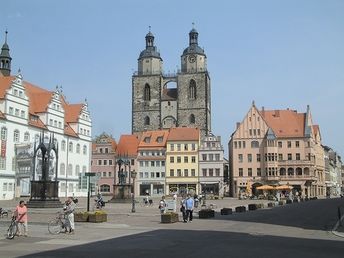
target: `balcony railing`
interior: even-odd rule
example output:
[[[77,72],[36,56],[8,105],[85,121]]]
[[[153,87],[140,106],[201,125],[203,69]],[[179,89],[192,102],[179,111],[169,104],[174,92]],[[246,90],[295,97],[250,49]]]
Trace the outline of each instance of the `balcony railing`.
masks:
[[[310,160],[279,160],[278,163],[279,166],[310,166],[314,165],[314,161]]]

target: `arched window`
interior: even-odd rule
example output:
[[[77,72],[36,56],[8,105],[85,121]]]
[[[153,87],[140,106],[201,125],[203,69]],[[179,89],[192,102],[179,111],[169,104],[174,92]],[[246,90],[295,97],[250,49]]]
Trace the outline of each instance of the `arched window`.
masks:
[[[30,140],[30,136],[29,132],[25,132],[24,137],[24,142],[29,142]]]
[[[60,175],[65,175],[65,165],[66,164],[62,163],[60,165]]]
[[[61,150],[64,151],[66,150],[66,141],[64,140],[62,140],[61,145]]]
[[[251,141],[251,148],[259,148],[259,142],[257,141]]]
[[[106,193],[110,192],[110,186],[105,184],[103,185],[101,185],[100,188],[100,192],[108,192]]]
[[[77,144],[76,147],[76,153],[78,153],[79,155],[80,151],[80,144]]]
[[[73,143],[71,142],[69,142],[69,150],[68,148],[69,152],[73,152]]]
[[[86,155],[87,155],[87,146],[85,145],[83,145],[83,154]]]
[[[282,167],[281,169],[280,167],[280,176],[285,176],[286,174],[286,169]]]
[[[193,114],[191,114],[189,118],[190,125],[191,124],[195,124],[195,115]]]
[[[69,164],[67,170],[67,174],[68,176],[72,176],[73,174],[72,175],[73,171],[73,167],[72,164]]]
[[[6,140],[7,138],[7,128],[6,127],[2,127],[1,130],[1,140]]]
[[[145,101],[149,101],[151,100],[150,87],[148,84],[146,84],[144,90],[144,99]]]
[[[150,125],[150,120],[149,116],[146,116],[144,120],[144,125]]]
[[[189,90],[189,99],[196,99],[196,83],[193,79],[190,81]]]
[[[16,129],[14,132],[13,139],[14,142],[17,143],[18,143],[20,139],[20,135],[19,130]]]
[[[75,176],[79,176],[80,170],[80,166],[78,165],[76,165],[75,170]]]

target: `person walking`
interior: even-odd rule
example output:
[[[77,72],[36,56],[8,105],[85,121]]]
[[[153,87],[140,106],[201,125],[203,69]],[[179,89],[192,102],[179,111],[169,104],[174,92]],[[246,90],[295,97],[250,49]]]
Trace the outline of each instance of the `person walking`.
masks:
[[[76,205],[72,197],[68,197],[67,201],[66,201],[65,214],[66,214],[69,228],[69,232],[70,234],[74,234],[75,228],[74,217],[74,213]]]
[[[26,238],[28,235],[28,223],[27,208],[25,202],[22,200],[21,200],[16,208],[14,214],[15,212],[16,219],[18,223],[18,231],[19,231],[18,235],[20,236],[24,235]],[[23,230],[24,227],[24,232]]]
[[[193,219],[193,214],[194,204],[194,200],[189,193],[188,196],[185,202],[186,214],[186,221],[188,220],[190,223]]]
[[[159,205],[160,213],[163,214],[165,213],[166,206],[165,197],[166,196],[162,196],[162,200],[161,198]]]
[[[182,198],[180,205],[181,204],[180,210],[182,213],[183,222],[185,223],[187,222],[186,211],[186,199],[183,195]]]

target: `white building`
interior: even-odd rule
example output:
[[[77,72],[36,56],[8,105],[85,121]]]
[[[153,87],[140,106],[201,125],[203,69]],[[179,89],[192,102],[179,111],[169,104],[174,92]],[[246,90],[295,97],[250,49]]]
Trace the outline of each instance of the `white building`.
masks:
[[[53,167],[58,166],[59,196],[86,196],[86,189],[79,189],[79,183],[81,172],[89,171],[90,167],[91,147],[91,131],[92,123],[87,103],[79,104],[70,104],[66,102],[61,89],[50,91],[43,89],[23,80],[20,70],[16,76],[10,76],[10,62],[8,45],[5,41],[0,56],[0,92],[0,127],[1,139],[0,146],[1,150],[0,157],[0,200],[10,199],[21,196],[28,196],[30,192],[30,180],[38,180],[40,171],[40,159],[36,160],[37,177],[33,178],[33,151],[42,133],[46,141],[52,136],[58,147],[58,164],[56,164],[56,157],[51,158]],[[50,173],[51,179],[55,179],[55,173]]]

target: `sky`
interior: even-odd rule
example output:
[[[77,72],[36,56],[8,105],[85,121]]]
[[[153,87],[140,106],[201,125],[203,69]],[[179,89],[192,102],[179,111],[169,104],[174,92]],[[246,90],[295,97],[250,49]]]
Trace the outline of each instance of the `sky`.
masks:
[[[172,1],[156,0],[107,0],[72,0],[47,1],[43,0],[13,0],[1,2],[0,44],[4,41],[4,31],[8,30],[8,42],[12,59],[12,73],[16,74],[19,68],[25,80],[47,89],[55,90],[56,85],[62,86],[68,103],[80,103],[87,99],[93,122],[93,136],[105,132],[113,135],[117,141],[120,135],[131,133],[131,85],[133,72],[137,70],[137,61],[139,54],[145,47],[145,36],[150,26],[164,63],[163,70],[167,73],[180,68],[182,51],[188,46],[188,34],[194,22],[199,35],[199,45],[205,49],[211,81],[212,107],[212,133],[222,136],[222,143],[226,147],[237,121],[242,121],[254,100],[258,108],[273,109],[284,109],[289,108],[304,112],[309,104],[315,124],[320,124],[322,142],[344,155],[344,100],[344,1],[302,0],[260,0],[226,1],[176,0]]]

